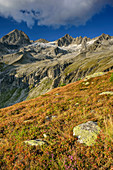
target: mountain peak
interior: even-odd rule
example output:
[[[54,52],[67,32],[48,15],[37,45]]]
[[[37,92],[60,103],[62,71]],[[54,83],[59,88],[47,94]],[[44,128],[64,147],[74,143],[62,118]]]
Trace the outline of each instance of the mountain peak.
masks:
[[[58,47],[59,46],[67,46],[73,42],[74,38],[68,34],[64,34],[66,35],[57,40]]]
[[[70,38],[71,36],[71,38],[73,37],[68,34],[64,34],[66,35],[63,37]]]
[[[17,30],[19,29],[14,29],[14,30],[10,32],[6,35],[1,38],[0,41],[1,42],[4,44],[10,45],[14,45],[19,46],[26,45],[30,44],[30,40],[28,36],[22,31]]]
[[[8,33],[15,32],[19,32],[19,30],[17,29],[15,29],[10,32]]]
[[[100,40],[106,40],[111,39],[111,36],[107,34],[103,33],[97,38]]]

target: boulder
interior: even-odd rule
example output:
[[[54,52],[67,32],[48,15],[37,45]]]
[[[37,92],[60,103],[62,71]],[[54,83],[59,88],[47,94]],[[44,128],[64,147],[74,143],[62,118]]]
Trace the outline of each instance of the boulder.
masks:
[[[67,46],[71,44],[74,40],[74,38],[67,34],[65,36],[57,40],[57,45],[61,47],[63,46]]]
[[[41,139],[38,139],[34,140],[28,140],[23,142],[33,146],[40,146],[49,144],[45,141]]]
[[[111,91],[105,91],[107,92],[103,92],[98,95],[113,95],[113,92]]]
[[[94,144],[97,138],[97,134],[98,135],[100,131],[100,127],[98,126],[96,122],[90,121],[87,122],[82,124],[81,124],[73,128],[73,136],[75,136],[79,139],[77,141],[81,143],[83,143],[87,145],[88,146],[90,146]]]
[[[97,72],[91,75],[86,76],[84,80],[85,81],[89,80],[91,78],[98,77],[103,75],[107,73],[104,72]]]

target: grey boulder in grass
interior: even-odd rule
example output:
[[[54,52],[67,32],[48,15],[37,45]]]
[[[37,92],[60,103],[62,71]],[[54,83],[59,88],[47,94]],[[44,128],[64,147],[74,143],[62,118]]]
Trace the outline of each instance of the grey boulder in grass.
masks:
[[[90,79],[91,78],[93,78],[101,76],[107,73],[103,72],[97,72],[95,73],[94,73],[85,77],[84,81],[86,81]]]
[[[107,92],[103,92],[98,95],[113,95],[113,92],[111,91],[105,91]]]
[[[83,143],[87,145],[88,146],[90,146],[94,144],[97,138],[97,136],[99,133],[101,129],[100,128],[97,124],[98,123],[91,121],[87,121],[89,122],[83,123],[73,128],[73,136],[75,136],[79,139],[77,141],[81,143]]]
[[[41,139],[36,139],[34,140],[29,140],[23,142],[29,145],[36,146],[48,145],[49,144],[45,141]]]

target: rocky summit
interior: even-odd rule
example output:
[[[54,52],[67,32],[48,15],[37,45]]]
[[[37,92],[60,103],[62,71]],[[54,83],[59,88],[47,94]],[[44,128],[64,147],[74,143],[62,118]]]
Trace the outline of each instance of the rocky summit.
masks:
[[[14,30],[1,38],[0,41],[1,43],[9,45],[14,45],[19,46],[26,45],[30,44],[30,40],[28,36],[22,31],[20,31],[16,29]]]
[[[16,29],[0,39],[0,108],[6,107],[22,101],[34,98],[40,95],[44,94],[54,88],[65,85],[83,78],[94,73],[99,72],[105,72],[113,69],[113,37],[104,33],[100,36],[92,39],[85,37],[78,37],[74,38],[67,34],[63,37],[57,40],[52,42],[48,42],[48,41],[44,39],[40,39],[36,41],[31,41],[27,35],[23,32]]]

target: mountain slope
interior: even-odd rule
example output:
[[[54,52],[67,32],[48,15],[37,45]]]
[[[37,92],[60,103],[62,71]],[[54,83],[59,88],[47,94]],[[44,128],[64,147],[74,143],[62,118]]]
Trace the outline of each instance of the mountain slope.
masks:
[[[57,88],[48,93],[37,98],[14,105],[0,110],[0,138],[1,150],[0,148],[1,161],[0,163],[1,169],[45,169],[73,169],[71,170],[80,169],[112,169],[113,151],[113,71],[102,74],[95,74],[82,80],[72,83],[66,86]],[[89,147],[83,144],[77,142],[77,138],[72,135],[72,131],[74,127],[78,125],[88,121],[95,121],[101,129],[101,133],[99,135],[95,144]],[[24,143],[25,140],[42,139],[42,141],[46,141],[49,144],[46,146],[31,146]]]
[[[8,38],[9,47],[2,47],[3,50],[0,50],[1,55],[0,56],[0,100],[1,98],[0,104],[0,108],[4,107],[9,106],[18,102],[36,97],[47,92],[56,87],[57,87],[74,82],[90,74],[97,72],[105,72],[113,69],[113,37],[106,34],[102,34],[102,35],[93,39],[90,39],[86,37],[82,38],[82,37],[73,38],[67,34],[59,40],[52,42],[48,42],[44,40],[43,42],[38,41],[32,43],[28,45],[22,45],[22,47],[16,48],[10,48],[11,43]],[[26,34],[14,29],[14,31],[5,36],[6,37],[15,33],[15,37],[17,32],[19,32],[18,40],[13,43],[13,47],[17,45],[14,44],[20,42],[21,37],[20,34],[24,35]],[[58,46],[58,41],[61,43]]]

